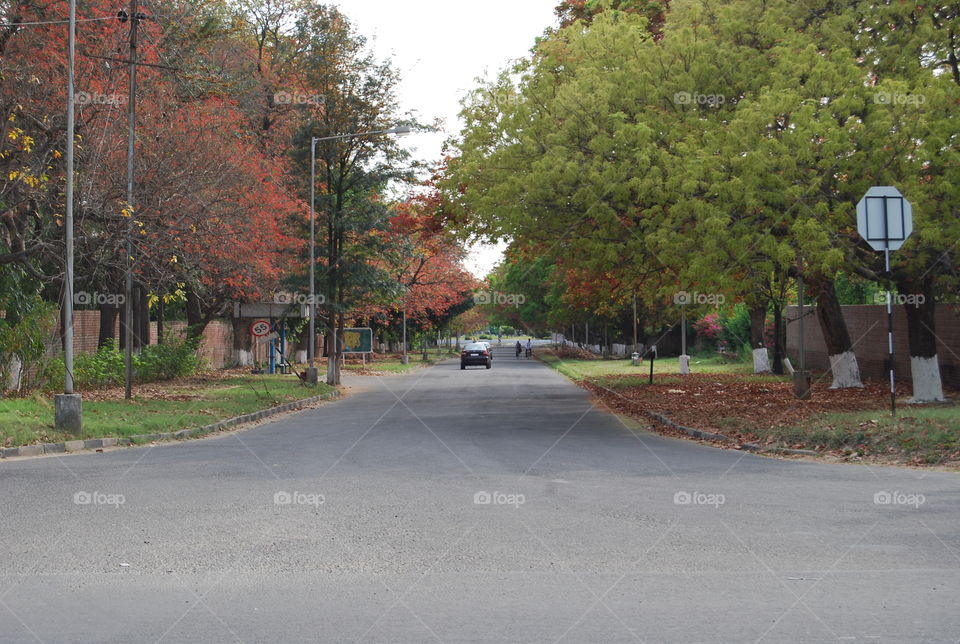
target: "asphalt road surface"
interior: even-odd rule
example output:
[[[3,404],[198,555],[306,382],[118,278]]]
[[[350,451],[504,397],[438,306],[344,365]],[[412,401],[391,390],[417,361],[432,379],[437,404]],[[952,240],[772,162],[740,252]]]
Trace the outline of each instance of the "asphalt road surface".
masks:
[[[511,347],[498,348],[493,369],[460,368],[455,360],[403,376],[353,379],[362,390],[345,399],[240,433],[192,442],[0,463],[2,557],[0,561],[0,641],[6,642],[892,642],[960,642],[960,474],[780,460],[658,437],[594,407],[586,393],[538,362],[514,358]]]

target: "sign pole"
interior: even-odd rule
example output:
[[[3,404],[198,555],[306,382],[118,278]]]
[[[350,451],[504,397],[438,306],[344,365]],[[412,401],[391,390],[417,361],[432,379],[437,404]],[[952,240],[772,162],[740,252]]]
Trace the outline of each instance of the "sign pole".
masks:
[[[888,346],[889,374],[891,401],[891,415],[896,418],[895,385],[894,351],[893,336],[893,323],[892,304],[891,289],[890,287],[892,279],[890,263],[890,253],[889,248],[885,250],[885,257],[886,271],[888,280],[887,297],[888,339]]]
[[[899,249],[912,233],[912,205],[894,186],[872,186],[857,205],[857,222],[858,232],[874,250],[884,252],[887,285],[888,357],[891,409],[892,416],[896,418],[895,359],[893,337],[892,290],[893,280],[890,259],[890,251]],[[890,212],[889,206],[892,201],[897,207],[894,213]],[[882,236],[876,236],[873,231],[882,228]],[[882,218],[882,227],[878,225],[878,218]],[[877,204],[878,198],[883,204]],[[895,218],[891,222],[892,213]]]
[[[888,209],[887,211],[888,198],[884,197],[883,202],[884,237],[885,245],[884,251],[885,255],[885,268],[887,279],[887,294],[888,344],[889,375],[891,399],[891,416],[896,418],[894,357],[892,300],[891,293],[892,277],[890,261]]]

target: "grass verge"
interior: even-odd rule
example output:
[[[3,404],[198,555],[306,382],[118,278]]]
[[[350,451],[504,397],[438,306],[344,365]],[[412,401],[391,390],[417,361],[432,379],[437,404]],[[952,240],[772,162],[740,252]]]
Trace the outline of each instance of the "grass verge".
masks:
[[[135,397],[130,401],[122,400],[122,391],[106,390],[84,394],[83,411],[84,431],[78,436],[57,432],[54,427],[54,409],[52,396],[36,394],[22,398],[8,398],[0,400],[0,444],[6,447],[89,438],[126,437],[141,434],[169,432],[201,426],[294,401],[330,393],[336,389],[325,384],[309,387],[302,386],[295,376],[232,375],[227,377],[192,378],[187,380],[153,384],[135,389]]]
[[[642,419],[648,411],[657,412],[682,425],[726,435],[734,440],[733,445],[748,442],[771,446],[813,450],[842,460],[915,465],[960,465],[960,406],[953,404],[932,406],[898,405],[898,417],[891,417],[886,382],[866,381],[863,389],[831,390],[829,377],[816,377],[811,399],[802,401],[795,398],[790,377],[751,373],[750,364],[729,364],[718,358],[691,360],[692,375],[680,376],[677,358],[656,361],[653,385],[649,384],[649,364],[633,367],[628,360],[561,359],[549,353],[538,356],[548,365],[592,391],[611,408]],[[687,436],[659,422],[653,427],[661,433],[683,437]],[[909,383],[900,383],[897,397],[904,401],[910,394]],[[959,391],[946,394],[956,398]]]
[[[456,354],[449,354],[432,349],[424,361],[422,352],[408,353],[408,364],[402,364],[400,354],[376,354],[372,360],[368,358],[365,365],[359,360],[352,359],[342,366],[346,370],[363,374],[392,373],[396,374],[408,372],[422,367],[429,366],[446,359],[456,357]]]
[[[538,349],[536,354],[539,359],[573,380],[594,380],[608,376],[635,376],[638,384],[649,381],[650,362],[646,361],[634,367],[629,359],[579,359],[563,358],[548,350]],[[784,380],[784,376],[774,376],[766,374],[754,374],[752,362],[732,362],[727,359],[712,355],[705,356],[691,356],[689,365],[692,373],[721,373],[736,374],[758,379],[767,379]],[[654,361],[654,370],[655,382],[661,382],[657,375],[666,376],[676,375],[679,379],[679,357],[666,357]]]
[[[763,441],[786,445],[802,445],[808,449],[833,452],[845,458],[854,459],[865,457],[890,458],[916,465],[936,465],[960,461],[960,408],[955,406],[933,407],[912,407],[899,408],[897,418],[891,417],[887,409],[822,415],[802,424],[783,427],[750,429]]]

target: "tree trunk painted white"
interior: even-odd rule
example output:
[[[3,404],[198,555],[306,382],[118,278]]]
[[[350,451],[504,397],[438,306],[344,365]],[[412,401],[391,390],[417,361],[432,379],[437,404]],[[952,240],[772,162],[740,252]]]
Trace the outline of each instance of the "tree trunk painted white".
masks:
[[[239,349],[235,351],[236,365],[242,367],[254,365],[253,354],[252,350]]]
[[[829,356],[833,380],[830,389],[850,388],[862,388],[863,386],[860,376],[858,364],[854,351],[847,351],[837,355]]]
[[[911,356],[911,371],[913,386],[913,397],[907,401],[910,403],[920,403],[944,401],[944,398],[937,355],[928,358]]]
[[[14,391],[20,391],[22,383],[23,365],[21,360],[16,355],[12,355],[8,364],[8,382],[2,384],[5,384],[7,390]]]
[[[295,363],[307,363],[307,349],[297,350],[295,353]]]
[[[680,355],[679,358],[679,370],[680,374],[690,374],[689,361],[689,355]]]
[[[765,373],[770,372],[770,367],[767,350],[764,346],[753,350],[754,373]]]

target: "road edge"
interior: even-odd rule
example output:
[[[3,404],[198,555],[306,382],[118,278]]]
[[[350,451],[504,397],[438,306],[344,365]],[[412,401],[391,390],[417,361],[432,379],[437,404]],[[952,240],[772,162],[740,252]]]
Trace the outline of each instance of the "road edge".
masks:
[[[21,446],[0,449],[0,459],[41,456],[55,454],[62,454],[113,447],[132,446],[161,441],[174,441],[200,437],[234,428],[292,411],[297,411],[311,405],[342,396],[340,389],[334,391],[223,420],[203,426],[184,429],[172,432],[136,435],[122,438],[110,437]]]

